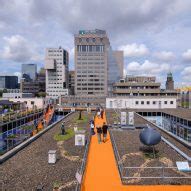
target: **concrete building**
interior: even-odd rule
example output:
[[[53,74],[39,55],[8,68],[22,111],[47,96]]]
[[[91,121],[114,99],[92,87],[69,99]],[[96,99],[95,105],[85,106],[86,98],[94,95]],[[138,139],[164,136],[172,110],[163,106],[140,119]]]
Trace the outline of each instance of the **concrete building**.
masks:
[[[18,87],[18,76],[1,75],[0,78],[0,88],[1,90],[6,89],[17,89]]]
[[[106,33],[106,31],[95,29],[97,30],[85,30],[79,31],[79,34],[75,35],[75,72],[76,70],[75,77],[75,93],[76,95],[101,96],[107,95],[108,87],[108,72],[107,74],[108,66],[108,50],[110,46],[109,38],[108,37]]]
[[[3,93],[3,96],[1,97],[6,98],[30,98],[35,96],[31,93]]]
[[[22,64],[22,78],[25,78],[26,80],[27,81],[36,80],[37,72],[37,65],[35,64]]]
[[[46,51],[45,61],[46,79],[46,92],[48,97],[50,98],[57,99],[62,95],[68,95],[68,71],[69,55],[67,51],[60,47],[58,48],[47,48]]]
[[[21,86],[20,84],[20,89],[22,93],[31,93],[36,96],[40,95],[38,94],[40,93],[44,93],[46,92],[45,83],[46,85],[45,74],[45,69],[41,68],[41,69],[37,75],[35,80],[31,81],[25,80],[23,77],[20,82]]]
[[[180,96],[180,102],[179,106],[183,108],[186,108],[191,109],[191,87],[185,87],[180,89],[179,88]]]
[[[177,106],[177,102],[175,97],[164,97],[160,96],[162,97],[134,97],[130,98],[126,97],[118,97],[106,98],[106,108],[109,109],[157,109],[172,108],[176,108]]]
[[[122,78],[123,78],[123,70],[124,60],[123,51],[113,51],[111,47],[110,46],[108,53],[108,95],[112,96],[113,87],[113,83],[117,82],[118,81]]]
[[[170,71],[167,75],[166,86],[166,90],[174,90],[174,82],[173,77],[171,72]]]
[[[124,79],[121,79],[120,81],[113,84],[113,95],[116,96],[173,96],[177,97],[178,94],[176,90],[163,90],[160,88],[161,84],[162,83],[156,82],[156,78],[152,76],[151,77],[145,76],[128,76]]]
[[[9,98],[9,101],[13,101],[13,102],[17,103],[21,102],[19,103],[25,103],[25,106],[29,109],[36,109],[34,108],[38,109],[42,109],[47,105],[48,101],[44,98]]]
[[[69,93],[70,95],[74,95],[75,85],[75,71],[69,71]]]

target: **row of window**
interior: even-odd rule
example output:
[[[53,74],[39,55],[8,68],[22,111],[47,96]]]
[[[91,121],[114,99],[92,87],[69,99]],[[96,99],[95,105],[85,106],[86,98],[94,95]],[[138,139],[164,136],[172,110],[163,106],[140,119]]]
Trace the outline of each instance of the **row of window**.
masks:
[[[104,46],[102,45],[78,45],[77,47],[77,51],[80,52],[104,52]]]
[[[149,105],[152,103],[154,106],[156,103],[156,101],[151,101],[153,102],[149,101],[136,101],[135,104],[137,105],[141,104],[142,105],[146,104]],[[168,105],[168,101],[164,101],[165,106],[167,103]],[[174,102],[172,101],[170,101],[170,104],[174,104]],[[159,104],[161,104],[161,101],[159,101]]]
[[[79,38],[79,40],[78,38],[79,42],[87,42],[87,43],[91,42],[95,43],[96,42],[96,38]],[[98,41],[103,42],[103,38],[99,38],[99,40],[97,37],[97,41],[100,40]]]

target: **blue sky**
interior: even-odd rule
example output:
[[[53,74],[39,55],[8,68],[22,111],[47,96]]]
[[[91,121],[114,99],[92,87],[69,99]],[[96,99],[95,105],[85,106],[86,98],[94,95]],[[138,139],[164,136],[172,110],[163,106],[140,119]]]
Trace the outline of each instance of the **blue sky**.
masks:
[[[157,76],[157,80],[164,84],[167,72],[173,72],[176,86],[180,86],[191,85],[191,0],[101,0],[96,0],[92,1],[86,0],[59,0],[55,1],[49,0],[0,0],[0,58],[1,74],[20,74],[21,66],[22,63],[37,63],[39,68],[44,65],[44,58],[45,48],[50,47],[57,47],[61,46],[69,51],[70,55],[70,69],[74,68],[73,56],[74,48],[74,42],[73,35],[81,29],[93,29],[97,28],[106,30],[109,36],[113,49],[124,50],[124,70],[126,74],[145,75],[153,75]]]

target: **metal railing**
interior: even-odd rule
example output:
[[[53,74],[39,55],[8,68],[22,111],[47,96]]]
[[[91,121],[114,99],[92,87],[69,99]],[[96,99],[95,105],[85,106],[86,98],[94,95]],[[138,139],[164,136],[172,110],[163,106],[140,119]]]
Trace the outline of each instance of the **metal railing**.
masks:
[[[76,191],[80,191],[81,189],[81,187],[83,183],[85,170],[88,156],[89,149],[91,141],[91,132],[88,137],[87,143],[86,144],[84,153],[81,165],[79,169],[77,170],[77,174],[78,172],[81,176],[81,182],[78,182],[77,180],[77,184],[75,190]]]
[[[187,172],[184,172],[178,171],[178,168],[173,166],[171,167],[166,166],[152,167],[130,167],[124,166],[120,156],[114,136],[111,129],[109,131],[112,143],[115,156],[116,160],[120,175],[121,181],[124,185],[125,181],[135,179],[162,179],[160,180],[169,179],[191,179],[191,171]],[[175,173],[179,172],[177,176],[168,176],[169,172],[168,174],[167,170],[172,170],[174,174]],[[148,176],[145,176],[141,175],[143,171],[149,171]],[[152,174],[154,175],[151,175]]]

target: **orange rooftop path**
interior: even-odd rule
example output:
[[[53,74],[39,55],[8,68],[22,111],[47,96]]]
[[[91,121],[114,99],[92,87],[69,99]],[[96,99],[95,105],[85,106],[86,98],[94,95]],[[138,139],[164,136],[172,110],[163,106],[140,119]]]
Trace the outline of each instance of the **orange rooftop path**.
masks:
[[[191,191],[191,186],[168,186],[166,185],[140,186],[122,185],[115,158],[112,146],[111,140],[109,135],[108,135],[106,143],[104,143],[98,144],[97,137],[98,136],[94,135],[91,140],[86,167],[86,171],[85,172],[81,190],[84,191]],[[106,116],[104,112],[104,116],[103,119],[99,119],[96,115],[95,118],[95,128],[98,124],[99,125],[105,121],[106,121]]]

